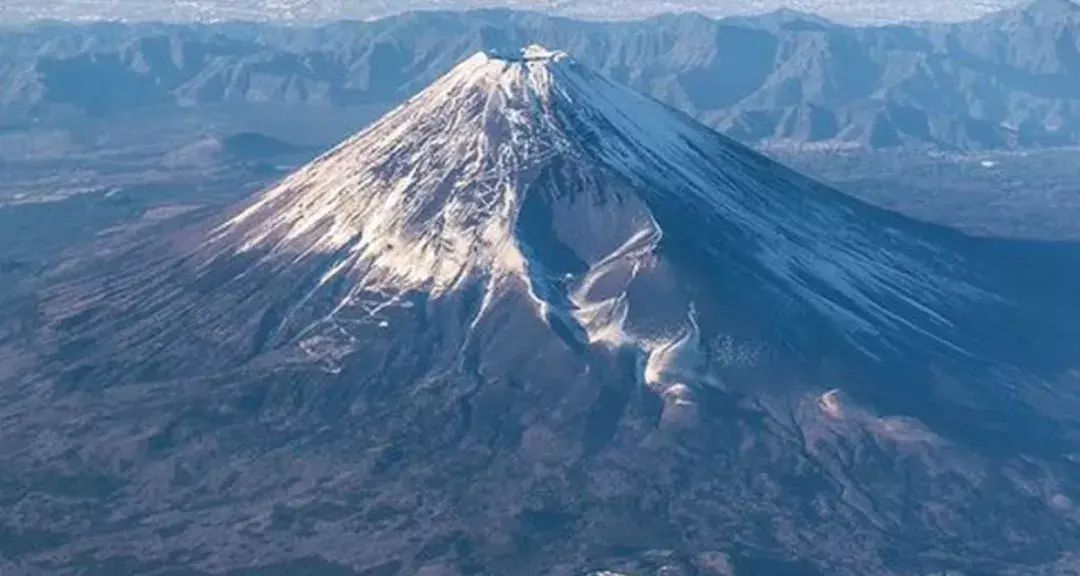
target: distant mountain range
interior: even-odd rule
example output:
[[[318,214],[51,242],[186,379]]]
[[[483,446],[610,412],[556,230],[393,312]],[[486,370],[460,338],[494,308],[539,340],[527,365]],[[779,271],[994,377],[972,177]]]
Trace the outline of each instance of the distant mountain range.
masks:
[[[1041,0],[965,23],[848,27],[808,14],[789,11],[719,20],[687,14],[624,22],[591,22],[506,10],[412,13],[372,22],[341,22],[314,28],[248,23],[172,25],[158,24],[40,24],[8,28],[0,36],[0,120],[13,127],[71,116],[109,118],[134,109],[273,104],[309,110],[370,108],[372,117],[402,102],[465,56],[478,50],[539,42],[571,51],[588,66],[674,106],[744,142],[760,145],[895,147],[920,146],[967,150],[1071,145],[1080,143],[1080,7],[1068,0]]]

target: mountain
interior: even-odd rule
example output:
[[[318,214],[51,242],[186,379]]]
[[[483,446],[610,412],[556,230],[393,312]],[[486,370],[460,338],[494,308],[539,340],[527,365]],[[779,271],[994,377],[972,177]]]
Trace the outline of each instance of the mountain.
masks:
[[[163,115],[227,109],[241,115],[262,114],[264,118],[326,116],[321,110],[359,110],[351,124],[327,120],[322,130],[339,139],[403,101],[475,51],[539,42],[567,47],[592,68],[680,109],[746,143],[765,146],[791,146],[889,148],[911,146],[955,150],[1012,149],[1080,144],[1080,24],[1068,0],[1045,0],[970,23],[851,28],[793,10],[717,21],[697,15],[664,16],[635,22],[584,22],[527,13],[499,11],[413,13],[368,23],[344,22],[313,28],[233,23],[185,26],[152,24],[41,25],[12,29],[0,35],[0,51],[8,63],[0,65],[0,121],[26,129],[88,117],[112,127],[133,110],[160,109]],[[286,140],[300,141],[295,134],[280,134]]]
[[[1077,372],[1076,246],[975,239],[870,207],[785,168],[559,52],[535,47],[477,53],[360,133],[227,214],[191,213],[179,222],[104,236],[45,277],[34,293],[0,299],[0,500],[0,569],[8,573],[241,574],[586,574],[604,569],[628,574],[1044,574],[1075,568],[1078,549]]]
[[[826,0],[759,0],[749,3],[735,2],[731,0],[678,0],[659,3],[574,1],[544,2],[525,0],[475,0],[432,3],[413,0],[399,3],[359,2],[344,4],[327,0],[207,0],[177,4],[149,4],[135,0],[80,2],[65,0],[43,4],[29,0],[8,0],[0,9],[0,20],[10,22],[43,19],[76,20],[181,20],[215,21],[240,19],[298,21],[379,18],[411,10],[431,9],[433,4],[442,9],[459,10],[498,7],[540,11],[565,16],[607,19],[623,19],[647,17],[669,12],[693,12],[717,16],[765,12],[787,8],[795,8],[847,22],[874,23],[920,20],[948,21],[974,19],[988,12],[1016,5],[1017,0],[981,0],[947,4],[925,0],[837,2]]]

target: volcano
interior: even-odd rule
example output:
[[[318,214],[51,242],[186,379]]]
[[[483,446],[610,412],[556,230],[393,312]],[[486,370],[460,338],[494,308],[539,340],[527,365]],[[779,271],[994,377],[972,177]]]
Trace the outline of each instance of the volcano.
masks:
[[[92,569],[128,573],[493,574],[810,574],[1049,573],[1074,565],[1080,551],[1077,368],[1080,317],[1073,294],[1077,247],[968,237],[864,204],[785,168],[675,111],[588,70],[563,53],[534,46],[520,51],[478,53],[365,130],[226,215],[193,216],[175,227],[109,238],[52,273],[37,300],[33,333],[6,347],[20,351],[3,391],[1,480],[23,497],[4,509],[0,533],[37,543],[0,551],[13,571]]]

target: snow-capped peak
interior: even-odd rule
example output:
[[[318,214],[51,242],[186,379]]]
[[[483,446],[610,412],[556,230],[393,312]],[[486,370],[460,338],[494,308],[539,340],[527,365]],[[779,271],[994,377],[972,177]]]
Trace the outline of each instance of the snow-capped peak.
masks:
[[[490,58],[512,61],[543,61],[560,62],[569,59],[569,55],[565,52],[556,50],[550,50],[538,44],[533,44],[519,50],[511,51],[493,49],[486,51]]]
[[[282,181],[219,230],[219,243],[286,263],[311,257],[331,258],[318,285],[346,277],[355,288],[339,304],[347,307],[356,294],[424,292],[437,297],[477,283],[487,287],[478,318],[501,291],[523,288],[536,301],[538,312],[575,345],[633,343],[650,353],[643,377],[661,387],[692,381],[701,361],[699,330],[693,318],[694,302],[684,286],[691,278],[738,269],[762,286],[791,296],[848,331],[877,341],[882,330],[913,331],[935,339],[950,326],[938,310],[942,302],[968,289],[949,274],[950,256],[878,219],[878,213],[770,162],[674,110],[591,71],[563,53],[533,45],[519,51],[478,53],[362,132]],[[636,310],[629,295],[637,285],[664,304]]]
[[[560,115],[560,107],[594,100],[589,85],[609,85],[562,53],[534,45],[512,54],[477,53],[379,121],[283,181],[221,229],[223,233],[239,229],[244,230],[243,248],[296,254],[346,251],[350,256],[327,275],[342,273],[362,263],[382,272],[367,274],[375,284],[401,289],[420,288],[441,292],[474,273],[522,272],[525,264],[513,238],[515,222],[531,172],[558,154],[580,154]]]

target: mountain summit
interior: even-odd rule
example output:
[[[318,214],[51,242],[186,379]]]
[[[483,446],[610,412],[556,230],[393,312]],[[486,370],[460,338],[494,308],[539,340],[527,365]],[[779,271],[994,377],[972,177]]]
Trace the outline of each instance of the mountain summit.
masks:
[[[639,574],[921,574],[954,569],[1022,573],[1065,562],[1080,546],[1075,473],[1077,317],[1069,271],[1078,260],[1073,249],[972,239],[864,205],[758,155],[675,111],[588,70],[563,53],[532,46],[522,51],[477,54],[371,126],[226,216],[145,237],[120,237],[51,276],[24,387],[5,394],[4,446],[34,448],[0,452],[2,469],[37,479],[59,454],[70,454],[64,474],[96,474],[111,489],[95,501],[32,501],[7,520],[33,530],[64,530],[54,546],[17,561],[74,565],[82,559],[123,557],[126,574],[192,567],[214,573],[262,563],[296,571],[300,557],[359,574],[583,574],[602,569]]]
[[[893,335],[948,339],[939,308],[977,293],[949,262],[954,257],[886,225],[890,218],[784,170],[671,109],[589,71],[564,54],[535,45],[511,55],[478,53],[371,127],[288,178],[218,230],[218,243],[271,260],[332,257],[333,263],[317,283],[321,288],[347,276],[353,291],[426,292],[438,296],[476,282],[486,285],[484,303],[509,283],[522,286],[542,314],[569,326],[581,345],[623,333],[629,308],[628,290],[651,276],[663,276],[653,297],[682,303],[681,321],[655,328],[673,337],[690,329],[694,315],[687,287],[703,275],[698,266],[706,258],[733,259],[785,303],[820,312],[853,338],[869,330],[880,343]],[[640,341],[663,341],[656,333]]]

